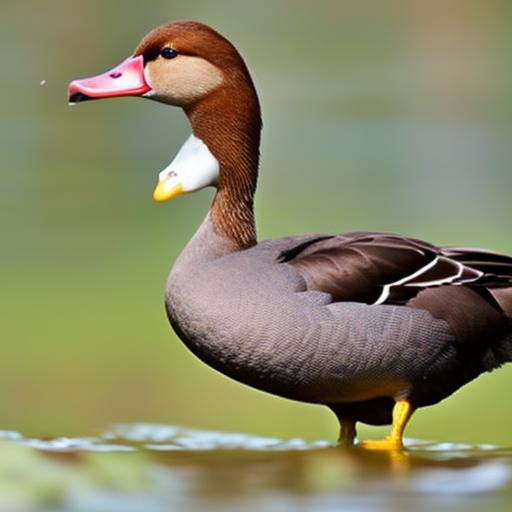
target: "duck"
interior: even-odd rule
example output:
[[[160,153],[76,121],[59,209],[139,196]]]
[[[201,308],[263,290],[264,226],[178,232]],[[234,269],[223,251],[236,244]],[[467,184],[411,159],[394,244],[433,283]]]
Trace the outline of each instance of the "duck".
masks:
[[[112,70],[89,78],[73,80],[68,87],[69,104],[96,99],[127,96],[141,97],[183,109],[193,131],[170,164],[159,175],[153,198],[159,202],[214,186],[215,194],[205,218],[172,267],[166,287],[165,302],[168,319],[177,336],[203,362],[232,379],[265,392],[296,401],[324,405],[336,415],[340,425],[339,446],[351,447],[357,443],[356,423],[391,426],[385,439],[358,441],[360,447],[379,450],[403,450],[403,432],[415,410],[438,403],[475,378],[512,360],[512,256],[473,247],[440,247],[416,238],[388,232],[362,232],[307,234],[257,241],[254,211],[254,197],[257,185],[262,124],[259,98],[245,62],[233,44],[214,29],[197,21],[179,20],[163,24],[145,35],[131,55]]]

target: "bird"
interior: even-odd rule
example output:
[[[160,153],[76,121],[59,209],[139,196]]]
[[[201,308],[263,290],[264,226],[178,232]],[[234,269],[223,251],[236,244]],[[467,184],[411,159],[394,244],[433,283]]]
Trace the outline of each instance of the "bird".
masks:
[[[260,102],[248,68],[234,45],[216,30],[198,21],[178,20],[161,25],[144,36],[131,55],[117,67],[93,77],[74,80],[68,86],[69,104],[110,97],[135,96],[182,108],[193,131],[169,165],[159,173],[153,199],[163,201],[208,187],[215,187],[214,198],[204,220],[173,265],[165,290],[166,312],[174,332],[201,361],[236,381],[284,398],[327,406],[337,417],[340,429],[339,446],[353,447],[357,443],[356,423],[392,426],[384,439],[358,441],[357,445],[366,449],[402,451],[405,428],[415,410],[440,402],[471,380],[512,360],[512,257],[485,249],[466,247],[440,247],[413,237],[388,232],[362,232],[307,234],[257,241],[253,203],[259,170],[260,140],[262,126]]]

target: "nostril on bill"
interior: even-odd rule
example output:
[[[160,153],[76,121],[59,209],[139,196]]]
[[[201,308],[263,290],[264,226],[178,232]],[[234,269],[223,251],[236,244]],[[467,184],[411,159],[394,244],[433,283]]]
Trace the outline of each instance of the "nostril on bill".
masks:
[[[71,94],[68,99],[69,104],[70,103],[77,103],[89,100],[91,99],[90,97],[82,93],[78,92]]]
[[[120,72],[112,72],[114,73],[110,73],[109,76],[114,79],[120,78],[122,75],[122,73]]]

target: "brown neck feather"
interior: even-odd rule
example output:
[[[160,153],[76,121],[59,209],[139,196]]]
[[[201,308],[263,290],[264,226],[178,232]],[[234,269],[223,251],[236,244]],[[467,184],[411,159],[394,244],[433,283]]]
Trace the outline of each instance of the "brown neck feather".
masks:
[[[253,199],[257,183],[261,126],[261,116],[258,98],[251,79],[244,65],[238,69],[230,70],[228,77],[223,85],[205,98],[185,111],[190,120],[194,134],[204,142],[220,164],[220,175],[216,194],[211,207],[210,212],[214,227],[219,233],[233,241],[238,250],[244,249],[256,244],[256,233],[253,206]]]

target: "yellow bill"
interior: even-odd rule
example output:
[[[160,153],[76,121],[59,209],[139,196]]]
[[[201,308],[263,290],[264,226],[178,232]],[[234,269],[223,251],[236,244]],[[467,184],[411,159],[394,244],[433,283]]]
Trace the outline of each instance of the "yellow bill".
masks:
[[[171,177],[167,177],[159,181],[153,193],[153,200],[161,202],[170,199],[175,196],[180,195],[184,192],[183,188],[181,184],[176,182],[175,178]]]

